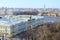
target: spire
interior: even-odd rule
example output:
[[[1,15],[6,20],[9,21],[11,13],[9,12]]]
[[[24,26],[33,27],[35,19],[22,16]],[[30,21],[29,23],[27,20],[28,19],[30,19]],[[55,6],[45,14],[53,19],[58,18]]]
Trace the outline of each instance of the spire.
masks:
[[[45,2],[44,4],[44,10],[45,8]]]
[[[44,10],[46,8],[45,5],[45,0],[44,1]]]
[[[44,12],[46,8],[46,7],[44,2]]]

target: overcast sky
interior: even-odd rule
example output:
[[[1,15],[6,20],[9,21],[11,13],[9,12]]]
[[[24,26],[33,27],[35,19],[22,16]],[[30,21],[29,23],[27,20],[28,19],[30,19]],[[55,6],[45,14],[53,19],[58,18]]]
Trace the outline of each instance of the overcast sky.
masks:
[[[45,7],[48,8],[60,8],[60,0],[0,0],[0,9],[2,7],[15,8],[44,8],[44,4],[45,2]]]

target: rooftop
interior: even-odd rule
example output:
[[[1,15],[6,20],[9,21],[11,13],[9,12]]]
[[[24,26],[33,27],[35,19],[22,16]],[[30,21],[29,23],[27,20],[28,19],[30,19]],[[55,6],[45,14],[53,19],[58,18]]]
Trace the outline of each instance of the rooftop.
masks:
[[[26,22],[30,19],[30,15],[26,15],[14,16],[9,16],[5,15],[7,16],[2,16],[0,19],[0,26],[8,26],[15,25],[19,23]],[[43,16],[39,17],[41,16],[32,16],[32,20],[34,17],[34,19],[43,18]]]
[[[19,23],[28,21],[29,18],[18,18],[12,17],[8,19],[7,17],[2,17],[0,20],[0,25],[3,26],[1,25],[6,26],[8,26],[15,25]]]

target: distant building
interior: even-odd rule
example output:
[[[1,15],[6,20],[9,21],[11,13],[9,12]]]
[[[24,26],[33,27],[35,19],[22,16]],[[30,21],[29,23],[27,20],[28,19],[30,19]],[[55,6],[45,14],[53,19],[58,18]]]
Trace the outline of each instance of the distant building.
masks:
[[[38,11],[34,10],[30,10],[32,11],[18,11],[13,13],[13,15],[38,15]]]

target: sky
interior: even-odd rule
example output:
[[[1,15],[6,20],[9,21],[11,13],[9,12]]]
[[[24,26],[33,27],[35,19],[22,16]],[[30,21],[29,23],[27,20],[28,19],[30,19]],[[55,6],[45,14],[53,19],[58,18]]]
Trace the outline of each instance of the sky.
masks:
[[[45,4],[45,8],[60,8],[60,0],[0,0],[0,9],[1,7],[14,8],[44,8],[44,4]]]

